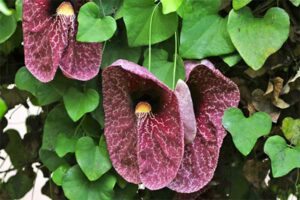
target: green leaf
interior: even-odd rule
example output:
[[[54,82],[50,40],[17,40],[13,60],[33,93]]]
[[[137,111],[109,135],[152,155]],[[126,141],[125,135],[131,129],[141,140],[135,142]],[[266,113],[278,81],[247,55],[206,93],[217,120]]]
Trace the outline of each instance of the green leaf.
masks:
[[[298,7],[300,4],[300,0],[290,0],[290,1],[294,6]]]
[[[92,137],[99,138],[101,133],[101,127],[99,123],[98,123],[96,119],[95,119],[90,115],[86,115],[84,118],[81,126],[83,130],[85,135],[88,136]]]
[[[105,16],[115,14],[121,5],[122,1],[123,0],[100,0],[102,1],[97,0],[93,0],[101,9],[102,16]]]
[[[258,112],[248,118],[245,118],[242,112],[237,108],[230,108],[225,111],[222,121],[222,123],[226,130],[232,135],[233,141],[237,149],[245,156],[249,154],[253,148],[256,142],[259,137],[267,135],[271,130],[272,125],[272,121],[271,117],[267,114],[263,112]]]
[[[228,31],[230,35],[232,41],[241,56],[248,65],[255,70],[260,69],[263,65],[268,57],[279,49],[288,38],[290,25],[289,18],[288,14],[282,9],[278,8],[272,8],[267,11],[266,15],[262,18],[255,18],[252,14],[250,9],[246,7],[238,11],[232,10],[229,15],[228,26]]]
[[[4,118],[4,116],[7,111],[7,109],[8,109],[6,104],[2,98],[0,98],[0,120],[1,120],[3,116]]]
[[[8,192],[12,200],[13,199],[21,199],[26,193],[30,191],[30,190],[33,186],[34,178],[34,176],[30,176],[30,174],[28,174],[22,171],[20,171],[14,176],[10,177],[6,184],[5,183],[5,188]]]
[[[20,168],[27,164],[31,160],[28,160],[28,154],[27,154],[21,138],[19,134],[16,130],[12,130],[11,128],[11,130],[7,130],[6,133],[9,139],[9,142],[5,149],[6,153],[9,155],[11,162],[15,168]]]
[[[199,59],[210,56],[217,56],[232,53],[235,49],[230,39],[229,35],[227,31],[227,18],[223,18],[218,14],[221,4],[221,0],[213,0],[209,1],[205,0],[186,0],[182,5],[178,11],[183,18],[183,24],[181,33],[180,46],[180,55],[185,58],[195,58]]]
[[[15,19],[14,15],[7,16],[0,13],[0,25],[1,29],[0,34],[0,44],[4,42],[8,39],[9,39],[11,35],[15,32],[17,25],[16,19]]]
[[[38,100],[38,103],[43,106],[43,105],[47,105],[54,102],[58,101],[61,97],[61,95],[53,88],[52,83],[42,83],[38,80],[24,67],[21,67],[16,74],[15,78],[15,82],[17,86],[19,89],[27,91],[34,95]]]
[[[55,147],[55,151],[59,157],[63,157],[68,153],[70,153],[75,152],[75,148],[78,137],[70,137],[63,133],[60,133],[57,137]]]
[[[2,13],[7,16],[8,16],[12,15],[13,11],[7,7],[7,6],[4,0],[0,0],[0,13]]]
[[[87,177],[90,181],[94,181],[98,179],[104,174],[111,168],[111,164],[107,153],[103,148],[106,148],[106,146],[102,144],[101,149],[97,144],[96,146],[92,138],[88,137],[83,137],[78,140],[78,141],[76,145],[76,152],[75,150],[76,159],[79,165],[83,172]]]
[[[184,80],[185,80],[185,71],[183,62],[179,55],[178,57],[177,55],[177,60],[175,72],[174,74],[174,62],[169,62],[168,59],[168,52],[162,49],[152,49],[151,69],[150,70],[155,76],[167,85],[172,89],[174,89],[176,84],[179,79]],[[145,57],[143,65],[147,67],[148,67],[149,63],[149,50],[145,51],[144,57]]]
[[[111,38],[115,32],[117,28],[116,22],[115,19],[110,16],[106,16],[102,18],[101,19],[99,7],[94,2],[90,2],[85,4],[80,8],[80,9],[78,17],[79,27],[78,25],[78,30],[76,38],[78,41],[85,42],[102,42],[107,40]]]
[[[202,16],[213,15],[217,14],[221,6],[222,2],[222,0],[185,0],[177,11],[180,16],[184,19],[200,19]]]
[[[178,24],[178,18],[176,13],[173,13],[165,15],[162,12],[162,7],[161,3],[155,4],[154,0],[138,0],[140,1],[132,0],[124,0],[123,16],[127,31],[128,40],[129,46],[134,46],[149,45],[149,34],[151,31],[151,39],[150,43],[153,44],[161,42],[171,37],[175,32],[177,28]]]
[[[99,180],[91,182],[87,179],[81,171],[79,167],[76,165],[68,170],[68,171],[65,175],[63,180],[62,187],[64,191],[65,196],[69,199],[74,200],[112,200],[113,198],[113,189],[115,185],[116,181],[115,177],[109,174],[102,176]]]
[[[68,163],[62,158],[58,157],[56,153],[53,151],[46,150],[42,149],[40,149],[39,153],[39,157],[40,159],[47,168],[51,171],[55,171],[59,166],[63,165],[67,165]]]
[[[114,38],[114,39],[106,43],[105,51],[104,51],[102,59],[101,68],[104,69],[105,67],[109,66],[115,61],[119,59],[125,59],[136,63],[138,62],[141,55],[141,48],[137,47],[129,47],[127,43],[126,38],[121,38],[121,40],[118,36],[118,38]]]
[[[99,103],[99,96],[98,92],[92,89],[89,89],[84,92],[82,92],[77,89],[72,87],[66,93],[63,97],[64,103],[68,114],[74,122],[78,121],[84,114],[94,111],[97,107]]]
[[[51,150],[49,151],[54,151],[56,145],[58,134],[63,133],[71,137],[72,136],[74,135],[76,127],[76,124],[72,122],[73,121],[69,118],[63,105],[59,105],[52,110],[51,110],[46,119],[44,128],[42,145],[42,149]]]
[[[175,12],[181,5],[184,0],[161,0],[161,2],[163,6],[163,13],[166,14],[173,12]]]
[[[223,61],[230,67],[233,67],[234,66],[241,61],[242,58],[241,58],[239,54],[232,53],[234,54],[230,54],[228,55],[222,56]]]
[[[300,168],[300,149],[298,148],[292,148],[287,145],[285,139],[279,136],[273,136],[269,138],[268,139],[264,146],[264,152],[270,157],[271,161],[272,173],[274,177],[280,177],[285,175],[295,168]]]
[[[299,146],[300,144],[300,119],[294,119],[290,117],[287,117],[283,120],[282,125],[282,130],[284,134],[285,137],[294,145]]]
[[[53,172],[51,177],[53,181],[56,185],[61,186],[63,181],[64,176],[70,168],[71,167],[67,164],[63,165],[62,165],[59,167]]]
[[[16,13],[15,13],[17,21],[22,21],[22,17],[23,11],[22,12],[23,8],[23,0],[17,0],[15,1]]]
[[[233,3],[233,8],[236,10],[238,10],[244,7],[252,1],[253,0],[233,0],[232,5]]]

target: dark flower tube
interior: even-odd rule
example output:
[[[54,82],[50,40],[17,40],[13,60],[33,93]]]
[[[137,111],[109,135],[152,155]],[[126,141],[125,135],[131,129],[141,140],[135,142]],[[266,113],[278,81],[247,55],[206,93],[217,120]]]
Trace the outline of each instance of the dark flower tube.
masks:
[[[58,67],[59,67],[67,77],[83,81],[91,79],[98,74],[101,60],[101,53],[102,43],[84,43],[76,41],[77,25],[76,17],[80,7],[85,2],[78,0],[79,1],[47,0],[23,0],[23,23],[24,41],[25,63],[29,71],[38,79],[43,82],[48,82],[53,80]]]
[[[168,187],[171,189],[180,193],[190,193],[198,191],[204,187],[212,178],[218,162],[219,152],[226,133],[222,125],[221,121],[224,111],[229,107],[234,107],[238,105],[240,97],[238,88],[234,82],[224,76],[221,72],[214,68],[213,64],[205,60],[201,62],[192,62],[190,61],[185,63],[187,84],[190,90],[193,102],[197,128],[197,132],[194,140],[190,143],[185,145],[185,149],[183,159],[177,175],[173,182]]]
[[[184,150],[184,142],[183,123],[181,119],[178,101],[175,93],[153,75],[145,68],[125,60],[118,60],[110,66],[103,70],[103,103],[105,114],[105,129],[104,131],[110,156],[113,166],[122,177],[129,182],[137,184],[143,183],[148,189],[155,190],[165,187],[175,178],[181,162]]]

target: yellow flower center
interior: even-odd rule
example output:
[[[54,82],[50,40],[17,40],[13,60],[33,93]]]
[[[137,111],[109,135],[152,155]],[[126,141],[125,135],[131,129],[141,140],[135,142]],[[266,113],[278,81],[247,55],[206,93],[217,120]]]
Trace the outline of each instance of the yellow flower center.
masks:
[[[150,113],[152,109],[151,105],[147,102],[142,101],[138,103],[135,108],[135,114],[137,115],[142,114],[146,114]]]
[[[56,10],[56,12],[58,15],[69,16],[73,16],[74,14],[74,10],[72,4],[69,2],[63,1],[65,2],[62,2]]]

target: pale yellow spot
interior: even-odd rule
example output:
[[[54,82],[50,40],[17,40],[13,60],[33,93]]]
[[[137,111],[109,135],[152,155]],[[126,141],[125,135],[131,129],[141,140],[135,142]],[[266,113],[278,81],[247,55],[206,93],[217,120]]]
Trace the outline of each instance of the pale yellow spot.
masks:
[[[72,4],[69,2],[62,2],[56,10],[56,12],[58,15],[69,16],[73,16],[74,14],[74,10]]]
[[[144,101],[140,102],[136,105],[135,110],[135,114],[146,114],[151,112],[152,108],[150,104],[146,102],[142,102]]]

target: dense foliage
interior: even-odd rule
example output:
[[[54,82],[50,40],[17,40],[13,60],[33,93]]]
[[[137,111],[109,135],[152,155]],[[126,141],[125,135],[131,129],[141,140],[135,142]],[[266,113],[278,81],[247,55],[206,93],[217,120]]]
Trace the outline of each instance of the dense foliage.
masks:
[[[76,18],[79,24],[76,36],[76,41],[92,43],[102,43],[102,55],[101,70],[94,69],[93,73],[99,73],[92,80],[80,81],[75,76],[57,71],[53,80],[45,83],[39,81],[37,75],[33,76],[24,60],[23,32],[22,25],[22,0],[0,0],[0,151],[5,151],[9,157],[0,157],[0,175],[4,178],[0,182],[0,199],[20,199],[34,186],[36,175],[33,165],[49,179],[41,191],[52,199],[90,200],[101,199],[273,199],[287,199],[291,194],[300,197],[299,169],[300,164],[300,0],[152,0],[99,0],[89,1],[81,6]],[[225,111],[222,123],[228,134],[223,143],[217,168],[213,180],[203,189],[197,193],[181,195],[167,188],[156,191],[145,189],[138,190],[138,186],[125,181],[112,166],[103,132],[105,127],[102,86],[102,71],[118,59],[126,59],[145,67],[173,91],[179,78],[185,81],[184,60],[200,60],[206,58],[213,62],[218,69],[238,85],[241,96],[239,108],[230,108]],[[30,102],[42,108],[42,112],[35,116],[28,116],[26,122],[27,132],[23,138],[16,130],[5,129],[9,121],[9,116],[4,117],[8,110],[15,108],[21,104],[27,108]],[[9,158],[12,164],[11,168],[3,170],[1,166]],[[8,179],[4,177],[11,171],[17,172]]]

